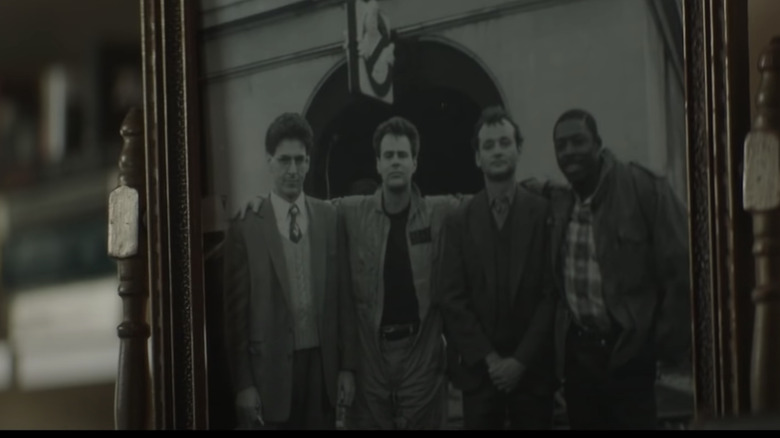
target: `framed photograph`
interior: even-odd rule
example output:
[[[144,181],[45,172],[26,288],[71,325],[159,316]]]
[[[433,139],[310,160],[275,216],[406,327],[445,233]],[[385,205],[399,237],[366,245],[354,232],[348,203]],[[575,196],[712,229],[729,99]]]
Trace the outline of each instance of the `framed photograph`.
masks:
[[[735,0],[318,0],[143,0],[144,103],[145,206],[151,331],[150,406],[135,410],[140,422],[162,429],[233,429],[241,426],[236,414],[236,361],[259,361],[258,356],[281,354],[288,333],[267,333],[258,339],[239,331],[271,326],[289,310],[258,310],[256,300],[300,302],[291,289],[315,294],[348,284],[357,342],[355,369],[362,370],[369,354],[362,332],[369,299],[361,295],[363,258],[388,253],[384,241],[362,236],[358,229],[369,215],[358,207],[378,198],[389,218],[393,181],[403,181],[403,164],[391,164],[380,128],[392,121],[414,128],[407,187],[412,199],[435,199],[453,206],[425,228],[407,230],[418,312],[413,333],[438,330],[447,341],[447,370],[469,357],[452,324],[459,309],[441,301],[442,323],[427,323],[426,311],[439,289],[458,288],[441,274],[429,282],[422,270],[451,269],[464,262],[463,276],[472,276],[471,256],[451,257],[452,233],[459,221],[450,218],[491,197],[498,178],[484,135],[491,107],[512,122],[517,155],[507,155],[517,192],[551,206],[558,191],[581,201],[578,172],[586,162],[566,159],[565,121],[576,121],[599,147],[599,163],[613,162],[620,170],[656,185],[682,213],[676,223],[670,210],[655,210],[653,244],[674,234],[685,251],[673,267],[684,287],[675,311],[686,309],[676,339],[692,338],[689,360],[670,368],[653,362],[652,394],[659,427],[682,428],[699,419],[740,413],[747,409],[749,352],[751,302],[744,289],[753,284],[749,216],[741,209],[741,144],[750,126],[746,4]],[[306,195],[312,254],[305,287],[292,271],[273,270],[282,257],[289,268],[299,237],[295,216],[276,215],[280,232],[251,239],[233,227],[246,216],[277,212],[283,195],[291,187]],[[327,335],[342,337],[342,315],[330,322],[319,312],[318,359],[325,370],[324,392],[332,391]],[[447,403],[444,428],[463,428],[463,392],[457,380],[442,370]],[[262,424],[289,414],[290,394],[263,386],[257,390],[264,404],[257,417]],[[653,318],[606,297],[604,320],[625,330]],[[509,242],[530,254],[523,263],[546,251],[570,254],[531,235],[520,226]],[[290,137],[277,130],[298,122],[306,156],[280,155]],[[553,428],[569,428],[566,398],[558,391],[554,397]],[[635,212],[614,220],[620,231],[643,210],[641,189],[626,196]],[[514,266],[505,268],[522,272],[519,289],[541,289],[532,272],[548,269]],[[405,269],[384,265],[384,271],[367,280],[393,288],[387,277],[404,277]],[[319,311],[347,312],[341,293],[333,292]],[[251,283],[251,298],[235,298],[239,272]],[[120,364],[120,386],[126,369],[144,366],[136,356],[125,355]],[[555,230],[559,218],[552,206],[538,230]],[[481,247],[467,231],[460,252]],[[308,339],[296,318],[289,339]],[[617,232],[617,246],[632,244],[632,233]],[[613,279],[602,257],[601,282],[606,286]],[[223,308],[241,306],[253,308],[236,316]],[[231,250],[251,259],[238,268]],[[333,362],[346,361],[341,339]],[[510,207],[512,219],[532,208]],[[358,394],[367,378],[355,371]],[[441,211],[425,200],[431,218]],[[255,356],[235,360],[240,348]],[[646,268],[628,267],[626,272],[643,273]],[[278,400],[266,400],[270,391],[280,394]],[[280,222],[291,221],[289,236]],[[658,222],[674,223],[661,231]]]

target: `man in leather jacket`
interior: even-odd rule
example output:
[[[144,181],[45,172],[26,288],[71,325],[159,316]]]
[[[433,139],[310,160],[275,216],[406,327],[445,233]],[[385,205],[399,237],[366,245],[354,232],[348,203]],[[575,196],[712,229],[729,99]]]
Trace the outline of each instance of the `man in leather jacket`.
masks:
[[[550,199],[552,215],[551,253],[558,299],[556,318],[556,350],[558,375],[562,380],[570,427],[574,429],[650,429],[656,427],[657,415],[655,387],[657,361],[684,362],[690,354],[691,330],[687,211],[665,180],[637,164],[620,162],[602,143],[594,117],[584,110],[570,110],[561,115],[554,127],[555,154],[570,187],[532,184]]]

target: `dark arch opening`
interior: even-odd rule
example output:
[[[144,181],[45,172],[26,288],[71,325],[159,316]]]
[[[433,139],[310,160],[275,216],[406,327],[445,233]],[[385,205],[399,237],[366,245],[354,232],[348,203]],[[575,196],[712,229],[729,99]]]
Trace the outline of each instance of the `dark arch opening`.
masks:
[[[354,193],[356,184],[371,188],[367,181],[379,183],[372,144],[372,134],[378,124],[392,116],[403,116],[416,125],[420,133],[421,143],[417,170],[414,180],[424,194],[473,193],[483,187],[482,176],[476,167],[470,143],[474,125],[483,107],[502,104],[500,93],[491,78],[477,62],[462,51],[441,42],[408,39],[396,41],[396,64],[393,74],[395,102],[391,105],[363,96],[351,95],[348,90],[347,65],[342,65],[329,75],[313,99],[305,116],[311,124],[315,134],[316,144],[312,154],[312,163],[306,183],[306,192],[318,198],[332,198]]]

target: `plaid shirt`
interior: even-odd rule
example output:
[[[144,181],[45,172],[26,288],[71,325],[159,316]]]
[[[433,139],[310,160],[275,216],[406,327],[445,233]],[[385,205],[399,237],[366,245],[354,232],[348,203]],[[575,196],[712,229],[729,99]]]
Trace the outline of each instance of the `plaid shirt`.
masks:
[[[568,226],[563,255],[564,283],[565,293],[569,306],[578,324],[585,328],[605,332],[609,330],[611,325],[603,297],[600,267],[597,258],[593,227],[593,212],[591,206],[592,196],[584,201],[576,200]]]

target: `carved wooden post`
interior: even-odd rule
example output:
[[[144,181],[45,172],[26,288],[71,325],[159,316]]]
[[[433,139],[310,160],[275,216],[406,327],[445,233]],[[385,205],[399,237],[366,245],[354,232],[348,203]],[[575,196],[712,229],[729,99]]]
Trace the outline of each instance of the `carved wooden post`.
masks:
[[[780,332],[780,37],[775,37],[759,62],[761,81],[756,100],[757,110],[752,129],[745,141],[744,205],[746,210],[752,213],[754,239],[753,252],[755,259],[756,285],[753,295],[755,311],[751,377],[751,409],[754,414],[780,414]]]
[[[118,371],[115,393],[115,426],[119,430],[148,428],[150,407],[149,398],[150,377],[147,344],[150,333],[147,317],[148,284],[146,231],[143,216],[146,212],[145,193],[144,119],[141,109],[132,109],[122,123],[121,132],[124,141],[119,162],[119,185],[109,196],[109,221],[108,254],[117,261],[119,282],[118,292],[123,304],[123,322],[117,327],[120,340],[120,349]]]

